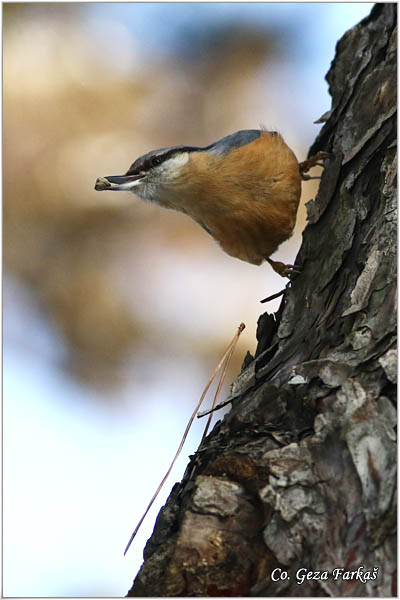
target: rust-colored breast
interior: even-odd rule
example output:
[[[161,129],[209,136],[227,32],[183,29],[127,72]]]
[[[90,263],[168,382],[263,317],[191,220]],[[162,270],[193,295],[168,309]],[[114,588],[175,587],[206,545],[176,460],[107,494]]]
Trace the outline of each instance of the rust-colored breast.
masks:
[[[197,201],[192,205],[186,208],[186,212],[208,229],[211,234],[228,254],[254,264],[259,264],[273,253],[282,242],[290,237],[295,226],[297,210],[301,192],[301,181],[298,162],[294,154],[277,133],[262,132],[261,137],[249,144],[236,149],[224,157],[214,157],[204,153],[199,153],[194,157],[196,176],[193,182],[193,167],[191,171],[191,184],[194,184]]]

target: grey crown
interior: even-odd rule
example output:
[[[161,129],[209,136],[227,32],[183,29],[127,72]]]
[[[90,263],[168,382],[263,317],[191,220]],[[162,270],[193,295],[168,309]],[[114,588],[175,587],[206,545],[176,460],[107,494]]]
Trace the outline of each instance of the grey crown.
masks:
[[[261,134],[261,130],[242,130],[225,137],[205,147],[196,147],[183,145],[159,149],[151,151],[135,160],[126,173],[128,175],[146,171],[177,154],[184,152],[211,152],[223,156],[235,149],[248,144],[259,138]]]

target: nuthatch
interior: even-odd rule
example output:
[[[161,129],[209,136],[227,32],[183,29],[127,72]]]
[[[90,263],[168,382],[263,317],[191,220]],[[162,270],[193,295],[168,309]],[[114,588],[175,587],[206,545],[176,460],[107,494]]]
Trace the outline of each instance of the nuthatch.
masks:
[[[137,159],[124,175],[97,178],[95,190],[124,190],[132,192],[142,199],[185,213],[202,226],[221,246],[230,255],[258,266],[266,259],[281,276],[288,276],[293,271],[293,266],[273,261],[268,257],[293,233],[301,191],[302,170],[292,150],[288,147],[279,133],[262,130],[243,130],[229,135],[206,147],[178,146],[154,150]]]

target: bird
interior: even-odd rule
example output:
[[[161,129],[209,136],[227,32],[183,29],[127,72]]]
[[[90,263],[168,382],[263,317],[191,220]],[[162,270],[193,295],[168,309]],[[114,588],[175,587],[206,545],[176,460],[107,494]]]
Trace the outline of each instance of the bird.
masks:
[[[153,150],[136,159],[124,175],[98,177],[95,186],[96,191],[130,191],[143,200],[155,203],[165,208],[181,212],[189,216],[214,238],[228,255],[255,265],[267,261],[279,275],[290,278],[297,269],[294,265],[288,265],[270,258],[280,245],[293,234],[301,192],[301,181],[303,173],[316,163],[322,153],[304,162],[304,170],[279,132],[263,129],[240,130],[204,147],[181,145]]]

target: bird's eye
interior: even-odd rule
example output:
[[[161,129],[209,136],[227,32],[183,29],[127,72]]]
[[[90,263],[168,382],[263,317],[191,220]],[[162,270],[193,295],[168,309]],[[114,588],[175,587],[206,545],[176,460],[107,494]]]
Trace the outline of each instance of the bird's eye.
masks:
[[[151,162],[151,166],[156,166],[160,164],[161,164],[162,160],[161,157],[160,157],[154,156],[156,157],[152,157]]]

